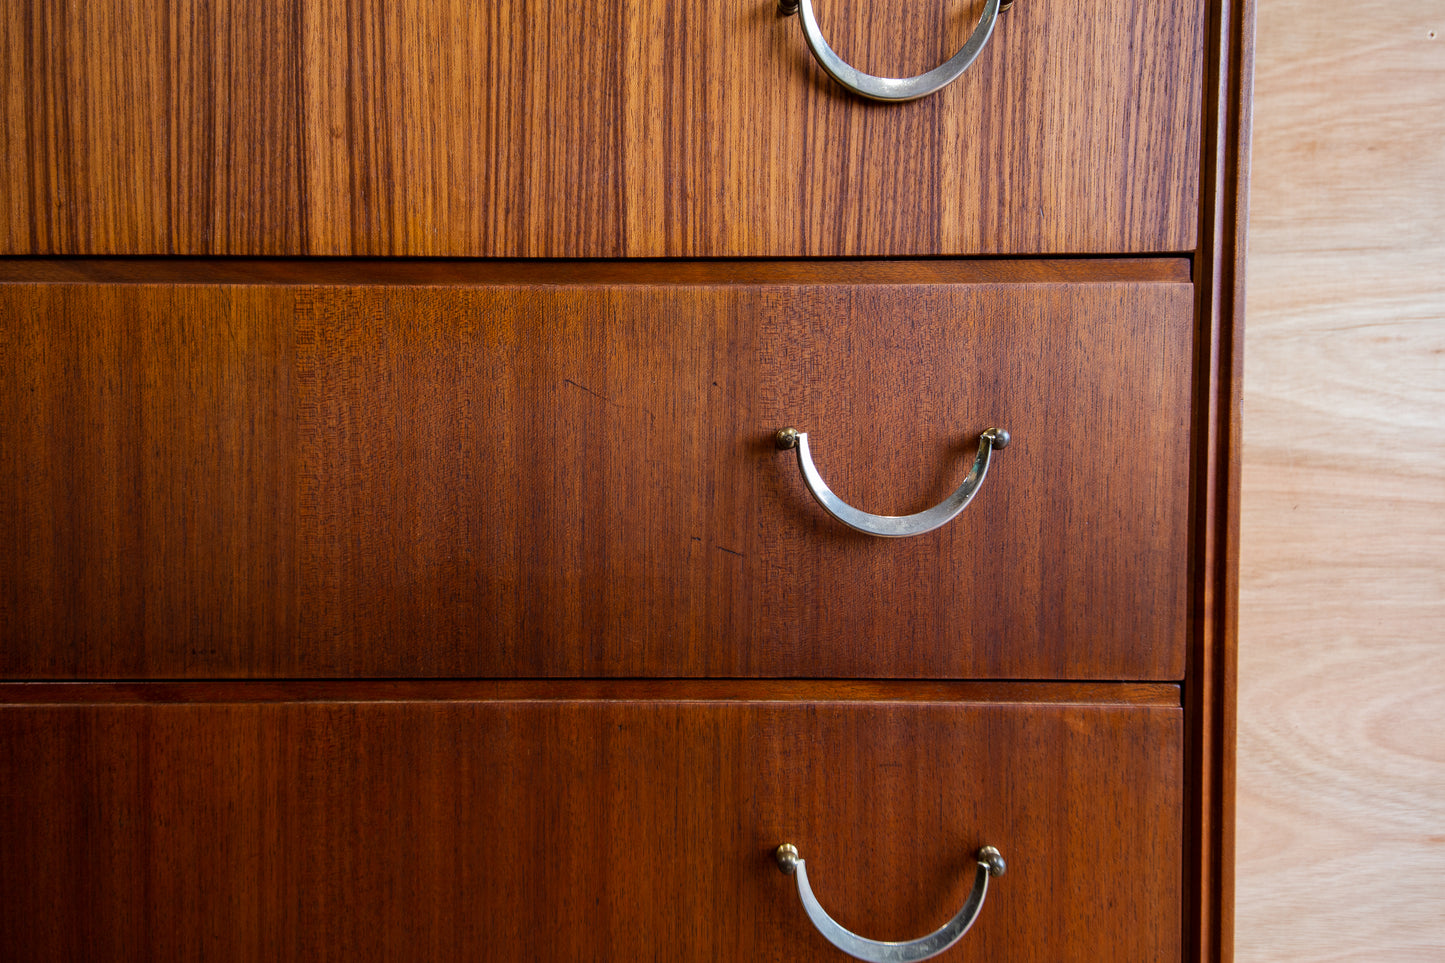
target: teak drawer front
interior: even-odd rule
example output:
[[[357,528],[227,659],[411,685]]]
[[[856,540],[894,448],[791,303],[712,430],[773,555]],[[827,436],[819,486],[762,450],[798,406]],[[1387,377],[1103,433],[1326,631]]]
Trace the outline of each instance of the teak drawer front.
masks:
[[[7,627],[0,668],[10,678],[196,678],[226,676],[730,676],[1171,679],[1182,677],[1186,625],[1193,290],[1160,267],[1124,265],[1119,270],[1155,280],[1087,280],[1089,268],[1035,266],[917,266],[936,283],[808,283],[810,266],[758,267],[752,283],[629,283],[0,285],[4,371],[0,375],[0,621]],[[999,425],[1013,433],[972,505],[943,529],[910,539],[858,535],[824,514],[808,495],[792,453],[775,450],[773,431],[788,424],[810,432],[818,467],[838,495],[875,513],[914,513],[940,500],[964,479],[981,431]],[[1017,278],[1013,283],[937,282],[982,272]],[[839,266],[810,275],[863,277],[868,269]],[[906,276],[909,266],[880,266],[880,278]],[[804,280],[760,282],[788,270]]]
[[[0,253],[576,257],[873,256],[1183,252],[1196,249],[1204,38],[1210,5],[1200,0],[1022,0],[1000,16],[992,41],[962,78],[939,94],[908,104],[875,104],[843,92],[813,63],[795,17],[778,17],[776,0],[535,0],[506,4],[453,0],[144,0],[32,0],[0,12]],[[838,53],[863,69],[891,76],[922,73],[961,47],[983,12],[983,0],[817,0],[818,21]]]
[[[199,704],[137,704],[132,690],[114,704],[4,705],[0,716],[0,941],[11,961],[81,959],[769,960],[842,961],[805,918],[793,880],[780,874],[770,854],[783,841],[801,850],[817,898],[841,924],[874,939],[913,939],[940,925],[961,907],[973,881],[972,854],[985,843],[1001,850],[1009,871],[991,882],[980,918],[947,960],[1163,962],[1180,959],[1182,716],[1178,706],[835,702],[587,700],[291,702],[257,703],[239,686]]]

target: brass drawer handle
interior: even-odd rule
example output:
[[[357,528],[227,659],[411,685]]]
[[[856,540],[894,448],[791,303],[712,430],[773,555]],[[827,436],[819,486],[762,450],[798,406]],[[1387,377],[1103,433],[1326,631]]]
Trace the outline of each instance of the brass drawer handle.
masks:
[[[847,526],[861,532],[881,537],[904,537],[927,533],[949,522],[964,510],[976,494],[986,476],[993,451],[1006,447],[1010,440],[1009,432],[1001,428],[989,428],[981,434],[975,461],[963,483],[941,503],[920,513],[906,516],[874,515],[850,506],[833,493],[818,472],[810,456],[807,433],[791,428],[784,428],[775,433],[776,446],[782,450],[796,449],[799,466],[805,482],[814,499],[831,515]]]
[[[826,913],[816,899],[808,882],[804,861],[793,844],[782,844],[773,854],[783,874],[796,875],[799,893],[806,913],[820,933],[837,948],[855,958],[876,963],[896,963],[925,960],[942,953],[958,942],[975,921],[982,909],[990,876],[1003,876],[1006,866],[998,850],[987,845],[978,851],[973,887],[962,909],[938,930],[917,940],[904,942],[884,942],[863,938],[842,927]]]
[[[970,38],[958,52],[943,64],[923,74],[909,78],[888,78],[863,73],[842,60],[823,38],[812,8],[811,0],[779,0],[778,9],[782,15],[798,14],[807,44],[819,64],[837,82],[854,93],[869,99],[896,102],[912,100],[932,94],[954,81],[973,63],[990,38],[999,12],[1009,7],[1013,1],[988,0],[981,19]]]

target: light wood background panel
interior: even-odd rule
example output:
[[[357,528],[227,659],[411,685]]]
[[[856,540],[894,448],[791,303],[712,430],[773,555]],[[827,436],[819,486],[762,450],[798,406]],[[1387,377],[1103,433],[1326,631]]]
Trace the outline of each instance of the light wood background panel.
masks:
[[[1439,960],[1445,957],[1445,431],[1445,36],[1445,6],[1435,0],[1265,0],[1259,7],[1245,389],[1238,770],[1237,956],[1238,960]]]
[[[336,0],[32,0],[0,11],[0,253],[573,256],[713,256],[1176,252],[1195,248],[1198,142],[1205,4],[1196,0],[1064,0],[1021,4],[1002,16],[992,42],[967,74],[941,94],[908,104],[875,105],[844,93],[813,64],[795,18],[778,17],[775,0],[521,0],[517,2]],[[825,0],[818,19],[840,54],[878,73],[919,72],[949,57],[973,30],[984,0]]]

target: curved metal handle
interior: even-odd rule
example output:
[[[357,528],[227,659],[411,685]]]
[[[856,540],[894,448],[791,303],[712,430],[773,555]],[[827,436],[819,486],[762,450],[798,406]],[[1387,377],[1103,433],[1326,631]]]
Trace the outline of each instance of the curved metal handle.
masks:
[[[963,483],[941,503],[920,513],[906,516],[874,515],[852,507],[837,497],[820,476],[811,458],[806,433],[785,427],[774,434],[777,447],[784,450],[796,448],[799,466],[805,482],[814,499],[832,516],[851,528],[864,533],[881,537],[903,537],[927,533],[944,525],[963,511],[974,497],[985,479],[993,451],[1006,447],[1010,440],[1009,432],[1001,428],[989,428],[981,434],[975,461]]]
[[[954,81],[973,63],[990,38],[999,12],[1010,7],[1013,1],[987,0],[981,20],[964,46],[945,63],[923,74],[909,78],[888,78],[863,73],[842,60],[824,39],[812,9],[811,0],[779,0],[779,12],[785,15],[798,13],[806,41],[816,60],[833,79],[854,93],[869,99],[894,102],[908,101],[932,94]]]
[[[899,963],[925,960],[944,952],[958,942],[975,921],[983,906],[990,876],[1003,876],[1006,865],[998,850],[989,845],[978,850],[976,872],[973,887],[962,909],[938,930],[918,940],[903,942],[884,942],[863,938],[842,927],[826,913],[816,899],[808,882],[804,861],[793,844],[782,844],[775,852],[775,858],[782,873],[796,876],[799,893],[806,913],[820,933],[834,946],[853,957],[874,963]]]

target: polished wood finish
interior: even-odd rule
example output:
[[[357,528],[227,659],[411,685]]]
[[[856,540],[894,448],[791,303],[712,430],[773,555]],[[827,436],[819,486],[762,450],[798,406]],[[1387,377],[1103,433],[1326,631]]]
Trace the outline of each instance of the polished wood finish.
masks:
[[[1005,15],[989,51],[944,95],[904,106],[867,105],[840,94],[769,0],[36,0],[0,8],[0,278],[40,313],[0,313],[0,678],[175,675],[198,681],[118,684],[0,682],[0,956],[436,956],[477,944],[445,849],[497,840],[502,825],[562,839],[564,880],[502,872],[488,912],[521,885],[534,917],[507,915],[507,939],[540,918],[551,889],[574,894],[576,880],[595,904],[564,906],[564,918],[605,927],[562,951],[587,958],[636,925],[633,850],[591,841],[603,826],[697,827],[684,857],[710,872],[724,907],[752,900],[710,840],[736,840],[740,816],[766,793],[697,817],[715,773],[829,712],[870,712],[859,776],[846,740],[822,741],[828,772],[807,771],[810,805],[863,798],[889,808],[853,822],[897,829],[931,805],[919,786],[867,777],[942,741],[907,720],[985,702],[987,713],[1020,714],[1001,729],[1060,819],[1094,801],[1073,759],[1039,754],[1074,745],[1097,713],[1168,713],[1176,726],[1155,768],[1121,767],[1139,810],[1120,810],[1102,838],[1176,827],[1149,865],[1173,873],[1150,917],[1120,923],[1107,890],[1092,894],[1099,917],[1026,918],[1022,944],[1036,959],[1063,959],[1096,931],[1158,942],[1095,948],[1086,958],[1231,959],[1242,262],[1254,0],[1021,3]],[[809,527],[792,498],[797,570],[723,556],[758,530],[726,524],[771,461],[761,430],[729,454],[719,485],[698,485],[683,521],[702,520],[705,558],[647,557],[657,577],[702,580],[683,625],[656,619],[642,579],[583,594],[630,559],[610,551],[628,537],[654,545],[674,518],[631,496],[646,491],[659,449],[683,464],[790,394],[743,389],[789,358],[758,339],[769,330],[849,359],[840,369],[807,352],[791,387],[864,386],[882,401],[812,409],[812,432],[846,414],[854,434],[829,434],[860,501],[898,493],[925,504],[956,461],[931,435],[901,439],[892,419],[943,426],[944,409],[900,392],[902,363],[861,364],[884,328],[852,320],[916,285],[1088,287],[1095,304],[1148,287],[1194,285],[1191,311],[1126,314],[1146,337],[1193,347],[1157,377],[1131,377],[1147,349],[1118,354],[1131,418],[1159,427],[1178,416],[1167,458],[1121,431],[1068,435],[1078,460],[1030,481],[1088,475],[1104,502],[1082,498],[1023,529],[1020,477],[1039,453],[1031,440],[1003,453],[973,514],[992,497],[1012,504],[1001,531],[936,536],[941,565],[876,566],[861,594],[814,559],[863,550]],[[825,0],[823,29],[862,68],[901,74],[932,66],[966,37],[982,2]],[[557,484],[544,547],[512,567],[466,551],[492,534],[475,481],[535,492],[541,460],[508,460],[535,437],[599,468]],[[987,365],[1022,401],[1056,418],[1114,410],[1105,388],[1059,379],[1107,357],[1119,331],[1051,373],[1018,367],[999,335],[1052,354],[1060,330],[1020,314],[992,321]],[[1289,175],[1333,211],[1397,182],[1420,211],[1432,196],[1372,153],[1366,176],[1340,166],[1339,131],[1303,110],[1311,163]],[[464,624],[479,597],[466,577],[533,565],[567,604],[538,616],[590,650],[557,645],[524,621]],[[1272,863],[1335,904],[1326,885],[1361,879],[1360,848],[1381,852],[1424,822],[1335,843],[1337,861],[1311,876],[1298,853],[1335,827],[1363,825],[1314,804],[1322,766],[1300,763],[1313,830]],[[245,260],[235,255],[904,256],[915,260],[518,262]],[[984,329],[899,327],[888,357],[969,380],[957,333]],[[696,894],[654,886],[641,896],[693,908],[667,925],[699,959],[746,955],[730,930],[697,921]],[[481,288],[510,286],[520,301],[605,306],[527,316],[530,328],[421,309],[485,301]],[[1136,632],[1077,613],[1059,630],[1079,579],[1143,572],[1104,619],[1158,618]],[[1188,514],[1145,534],[1174,553],[1154,566],[1131,541],[1119,504],[1152,496]],[[1294,943],[1265,938],[1301,957],[1338,934],[1288,899],[1246,890],[1251,910],[1309,932]],[[537,365],[489,379],[488,355],[455,349],[482,331],[525,335]],[[1429,105],[1399,96],[1370,113],[1400,119],[1381,142],[1429,157]],[[710,330],[648,328],[627,306],[698,301]],[[1315,652],[1340,635],[1329,605],[1268,640],[1283,666],[1295,632]],[[422,679],[451,672],[681,672],[714,678]],[[650,445],[620,429],[620,396],[664,401]],[[1337,283],[1383,270],[1329,261],[1294,282],[1339,299]],[[1369,865],[1365,919],[1393,891],[1396,849]],[[990,625],[914,617],[956,584],[955,595]],[[475,429],[479,411],[511,411],[519,386],[537,413],[502,421],[501,445]],[[972,385],[950,386],[966,424],[946,426],[958,442],[986,425]],[[1395,731],[1428,716],[1427,702],[1382,697]],[[800,301],[842,284],[789,321],[764,314],[785,287]],[[952,911],[950,905],[875,919],[915,933]],[[1413,949],[1409,926],[1354,931],[1398,954]],[[721,406],[677,390],[722,365]],[[799,922],[791,891],[744,920]],[[794,644],[731,648],[731,638],[764,640],[782,611]],[[646,788],[649,810],[606,783],[605,764]],[[766,595],[776,573],[840,590]],[[1044,873],[1083,879],[1074,838]],[[558,807],[512,811],[538,787],[562,787]],[[1101,558],[1057,550],[1081,534],[1112,551]],[[1424,927],[1433,890],[1399,886]],[[1409,4],[1359,14],[1403,31]],[[879,586],[906,596],[904,619],[885,618]],[[1080,260],[950,260],[948,256],[1094,255]],[[574,768],[532,776],[511,763],[552,758]],[[517,502],[501,526],[518,533],[540,510]],[[1119,721],[1120,745],[1158,731],[1151,722]],[[1362,44],[1362,67],[1414,63]],[[827,674],[928,675],[929,681],[818,679]],[[540,350],[559,322],[573,325],[560,353]],[[609,334],[663,332],[620,353]],[[1271,706],[1309,704],[1284,686],[1268,688]],[[959,633],[982,631],[986,644],[959,655]],[[459,805],[488,815],[495,826],[464,824]],[[918,483],[869,491],[887,473]],[[1361,739],[1388,757],[1400,739]],[[310,925],[319,942],[280,944]]]
[[[450,0],[273,0],[33,0],[0,13],[0,173],[0,254],[428,255],[637,257],[1159,253],[1195,250],[1207,4],[1192,0],[1020,3],[1002,16],[990,46],[962,79],[938,95],[904,105],[871,105],[843,92],[811,61],[795,18],[778,18],[773,0],[602,0],[581,4],[542,0],[506,5]],[[878,0],[829,0],[817,9],[822,28],[840,53],[865,69],[896,75],[925,70],[952,54],[972,30],[983,1],[925,0],[902,7]]]
[[[1094,706],[1109,705],[1180,707],[1180,685],[1158,683],[1013,682],[886,680],[687,679],[601,679],[369,680],[343,679],[335,680],[278,680],[143,682],[0,682],[0,704],[19,705],[126,704],[425,701],[572,701],[781,702],[962,703],[1011,705]]]
[[[1243,320],[1255,0],[1222,0],[1211,7],[1201,220],[1203,227],[1196,267],[1197,315],[1199,329],[1197,367],[1204,373],[1195,409],[1193,572],[1193,626],[1185,691],[1188,754],[1191,759],[1187,817],[1186,940],[1193,960],[1229,963],[1233,959],[1236,672]]]
[[[0,402],[13,415],[0,430],[0,536],[13,547],[0,566],[0,616],[11,629],[0,667],[10,677],[414,676],[820,676],[1166,680],[1182,678],[1186,646],[1193,291],[1185,283],[1025,283],[1035,269],[1022,267],[1017,284],[689,284],[360,286],[17,284],[0,287],[9,364],[0,382]],[[786,424],[810,431],[820,469],[839,496],[875,512],[909,514],[939,501],[963,479],[980,431],[1001,424],[1014,434],[972,507],[936,534],[897,541],[857,535],[825,515],[807,495],[792,454],[776,451],[771,433]]]
[[[841,923],[880,940],[916,938],[940,924],[961,906],[972,880],[972,854],[986,842],[1001,848],[1010,870],[992,883],[983,913],[950,960],[1163,961],[1180,959],[1181,709],[1159,707],[853,703],[429,702],[0,706],[0,940],[10,960],[395,958],[832,961],[838,957],[806,921],[792,880],[779,874],[770,852],[785,840],[801,849],[819,899]]]
[[[1445,481],[1445,202],[1445,23],[1435,0],[1354,3],[1279,0],[1260,6],[1258,80],[1255,99],[1241,541],[1237,954],[1240,961],[1445,960],[1445,821]],[[1317,69],[1342,31],[1355,37],[1354,51],[1336,72]]]
[[[303,121],[301,6],[294,0],[202,0],[195,2],[116,0],[27,0],[5,4],[0,16],[0,161],[4,187],[0,194],[0,249],[5,253],[248,251],[259,253],[297,251],[305,246],[303,140],[311,135]]]
[[[944,284],[1100,283],[1104,282],[1189,284],[1192,280],[1191,260],[1183,257],[983,259],[858,259],[596,260],[392,258],[87,258],[0,257],[0,283],[86,282],[108,284],[195,284],[384,285],[392,286],[524,284],[546,286],[622,284],[712,285],[831,284],[861,285]]]

